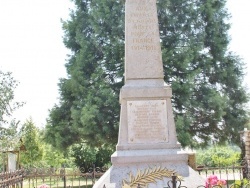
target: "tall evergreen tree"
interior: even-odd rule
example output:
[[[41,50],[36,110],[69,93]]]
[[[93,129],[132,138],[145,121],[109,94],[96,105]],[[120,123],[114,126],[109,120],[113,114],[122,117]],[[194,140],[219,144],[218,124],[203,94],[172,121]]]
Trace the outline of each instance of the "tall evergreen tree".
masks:
[[[119,104],[118,100],[119,90],[122,85],[123,63],[124,55],[123,12],[123,4],[118,1],[90,0],[84,1],[75,1],[77,8],[71,15],[71,20],[63,23],[63,27],[65,31],[65,36],[64,40],[66,47],[70,48],[72,53],[66,66],[69,78],[61,80],[59,85],[61,93],[61,102],[59,106],[55,106],[51,111],[47,127],[47,137],[50,142],[62,148],[76,142],[81,140],[95,146],[100,146],[103,142],[116,143],[118,130],[119,114]]]
[[[243,72],[243,63],[239,58],[227,50],[229,39],[227,33],[230,26],[228,23],[229,16],[225,7],[226,0],[215,1],[211,0],[188,1],[178,0],[170,0],[168,1],[160,1],[159,11],[161,36],[163,48],[163,56],[165,71],[166,82],[171,84],[173,89],[173,100],[175,111],[176,123],[179,141],[184,145],[195,145],[195,140],[192,138],[197,138],[201,143],[206,145],[210,139],[222,142],[229,140],[238,143],[239,139],[238,131],[242,130],[246,121],[246,113],[243,106],[247,101],[247,96],[242,86]]]
[[[29,167],[36,167],[39,163],[43,157],[43,150],[42,145],[39,139],[39,131],[31,119],[28,119],[24,124],[21,129],[21,135],[23,142],[24,145],[26,149],[26,151],[21,153],[21,162],[22,166]]]
[[[242,86],[243,72],[243,62],[227,49],[229,41],[227,33],[230,26],[227,22],[229,18],[225,5],[226,0],[163,0],[158,0],[158,10],[165,78],[166,83],[171,84],[173,91],[173,102],[178,138],[183,146],[196,146],[198,142],[205,145],[212,139],[223,142],[231,138],[234,143],[238,141],[238,131],[243,129],[247,117],[243,106],[247,101],[247,96]],[[120,108],[118,103],[119,91],[123,84],[124,40],[124,2],[119,0],[74,0],[76,8],[71,14],[71,19],[62,23],[65,33],[64,42],[67,48],[72,49],[66,66],[68,74],[68,79],[61,79],[59,85],[61,96],[60,103],[51,110],[46,129],[48,141],[61,148],[66,147],[76,142],[82,141],[92,145],[98,146],[105,142],[116,144]]]

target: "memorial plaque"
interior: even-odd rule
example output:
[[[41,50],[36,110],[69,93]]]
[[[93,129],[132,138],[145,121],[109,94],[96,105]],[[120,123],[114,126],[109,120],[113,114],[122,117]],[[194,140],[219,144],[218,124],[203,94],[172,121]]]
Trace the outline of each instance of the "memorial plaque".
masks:
[[[142,100],[140,101],[127,101],[128,117],[128,143],[155,143],[168,142],[167,118],[167,111],[166,100]]]

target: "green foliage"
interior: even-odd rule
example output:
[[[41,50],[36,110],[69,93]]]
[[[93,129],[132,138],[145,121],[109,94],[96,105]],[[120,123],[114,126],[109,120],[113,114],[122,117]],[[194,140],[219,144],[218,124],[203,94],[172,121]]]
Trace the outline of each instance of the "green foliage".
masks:
[[[7,142],[2,142],[3,149],[8,150],[19,150],[21,145],[25,146],[26,151],[20,151],[20,163],[22,167],[62,167],[63,165],[69,167],[73,167],[73,159],[69,157],[65,157],[63,153],[57,149],[53,148],[51,145],[44,142],[44,131],[37,128],[31,119],[26,121],[19,132],[15,125],[7,129],[7,133],[8,137],[4,139]],[[5,162],[0,162],[0,169],[4,169],[3,168],[2,164]],[[0,158],[0,161],[2,161],[4,156]]]
[[[0,146],[1,150],[0,151],[16,150],[19,146],[20,143],[19,142],[20,138],[18,130],[18,124],[17,124],[14,119],[13,121],[11,121],[8,127],[9,128],[3,128],[0,132]]]
[[[74,157],[76,166],[83,168],[86,170],[87,170],[93,167],[93,163],[96,167],[103,167],[109,165],[110,161],[110,157],[111,155],[114,151],[113,149],[107,146],[103,146],[99,148],[93,148],[83,143],[81,144],[74,144],[72,147],[72,151],[71,155]]]
[[[221,167],[225,167],[233,165],[239,165],[240,163],[240,150],[238,147],[226,146],[212,146],[207,149],[198,150],[196,154],[196,161],[197,165],[204,165],[207,167],[216,167],[220,166]]]
[[[0,131],[0,173],[3,169],[4,171],[4,166],[7,165],[7,153],[3,153],[1,152],[8,151],[15,151],[19,150],[20,144],[20,136],[18,130],[18,124],[14,121],[16,120],[12,120],[8,128],[4,128],[1,130]]]
[[[246,112],[244,106],[248,99],[244,89],[241,84],[243,76],[243,62],[231,52],[227,52],[227,48],[229,41],[227,34],[230,25],[227,24],[228,14],[225,7],[225,1],[202,0],[196,1],[171,0],[169,1],[159,1],[158,11],[162,43],[163,58],[165,73],[165,81],[172,85],[173,93],[173,103],[177,124],[177,130],[178,138],[182,145],[197,146],[197,140],[200,145],[207,145],[212,138],[221,143],[230,140],[235,143],[239,143],[238,131],[242,130],[247,120]],[[241,96],[238,99],[237,95]]]
[[[95,164],[97,167],[108,167],[111,163],[111,155],[112,155],[114,151],[113,147],[111,147],[105,146],[107,147],[102,147],[97,149],[96,159]]]
[[[20,133],[22,137],[23,143],[26,149],[26,151],[25,152],[21,152],[21,165],[24,167],[63,167],[61,166],[73,167],[73,159],[69,157],[65,157],[64,153],[55,148],[52,145],[45,143],[46,137],[44,137],[44,130],[41,130],[37,128],[31,119],[26,121],[24,125],[22,127]]]
[[[123,4],[117,1],[90,1],[74,1],[77,5],[77,9],[71,16],[71,20],[63,23],[63,27],[65,31],[65,36],[64,41],[66,46],[72,50],[72,54],[66,66],[68,74],[70,75],[68,79],[62,79],[59,84],[61,95],[61,102],[51,110],[50,115],[46,129],[46,136],[49,142],[55,146],[62,149],[80,141],[82,139],[90,145],[98,147],[104,143],[110,143],[114,145],[117,141],[119,114],[119,89],[122,85],[121,76],[123,74],[124,44],[124,40],[120,40],[120,36],[123,32],[123,14],[122,10]]]
[[[18,131],[18,126],[19,122],[14,118],[12,118],[12,113],[17,109],[21,107],[25,103],[21,102],[15,102],[14,99],[14,92],[17,86],[18,86],[18,82],[12,77],[12,73],[8,72],[4,72],[0,70],[0,152],[3,151],[9,151],[18,150],[20,142],[19,143],[20,137]],[[4,158],[8,155],[2,153],[0,157],[0,171],[4,169],[4,164],[6,164],[6,160]]]
[[[1,132],[1,128],[4,124],[8,123],[7,117],[11,117],[13,111],[22,106],[24,104],[21,102],[14,102],[14,91],[18,85],[18,82],[13,78],[11,73],[9,72],[5,73],[0,70],[0,130]]]
[[[6,73],[0,70],[0,147],[0,151],[13,150],[17,148],[20,137],[18,135],[18,130],[17,132],[19,122],[14,118],[12,118],[12,113],[17,109],[21,107],[24,103],[20,102],[15,102],[14,99],[14,92],[17,86],[18,86],[18,82],[13,78],[11,73],[10,72],[6,72]]]
[[[57,168],[69,163],[69,161],[64,157],[63,153],[56,149],[52,146],[48,144],[44,143],[43,146],[43,158],[40,165],[43,167],[57,167]]]
[[[21,134],[23,142],[26,148],[26,151],[21,153],[21,164],[25,167],[36,167],[42,159],[43,155],[43,150],[42,145],[39,138],[39,131],[37,127],[34,124],[31,119],[25,122],[21,129]]]
[[[7,128],[2,129],[2,131],[0,137],[0,172],[6,170],[7,165],[8,161],[8,155],[9,151],[19,151],[22,144],[22,140],[20,134],[20,133],[18,130],[18,123],[15,122],[15,120],[12,120]]]
[[[245,187],[249,187],[250,186],[249,181],[249,180],[245,178],[242,180],[234,180],[236,181],[232,184],[236,186],[234,187],[240,187],[244,186]],[[230,186],[233,187],[235,186]]]
[[[229,140],[233,143],[239,143],[239,131],[243,129],[248,119],[244,106],[248,101],[247,95],[242,85],[244,63],[232,52],[227,51],[229,40],[227,33],[230,26],[228,22],[229,17],[225,5],[226,1],[202,0],[193,1],[189,0],[158,0],[158,9],[159,23],[165,79],[166,83],[172,85],[173,95],[172,99],[179,142],[184,146],[189,146],[208,145],[211,139],[215,140],[220,143],[224,143]],[[124,2],[116,0],[112,1],[106,0],[74,0],[76,7],[69,20],[63,22],[63,28],[65,32],[64,39],[65,46],[71,50],[66,67],[69,78],[60,80],[59,87],[61,97],[60,103],[51,109],[46,130],[47,141],[56,147],[63,149],[83,140],[88,145],[92,147],[99,147],[104,143],[109,143],[114,146],[117,140],[120,107],[119,102],[119,91],[123,85],[124,59]]]

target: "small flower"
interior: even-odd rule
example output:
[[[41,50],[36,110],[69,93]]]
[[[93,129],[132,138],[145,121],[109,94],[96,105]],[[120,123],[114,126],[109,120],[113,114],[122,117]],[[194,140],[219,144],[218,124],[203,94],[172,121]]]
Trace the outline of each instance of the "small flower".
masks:
[[[217,185],[218,179],[219,178],[215,175],[210,175],[206,180],[206,188],[209,188],[214,185]]]
[[[43,184],[38,187],[40,188],[49,188],[49,186],[45,184]]]
[[[218,180],[217,185],[221,185],[220,186],[226,185],[226,181],[222,179],[220,180]]]
[[[216,185],[218,185],[222,187],[224,185],[226,185],[226,181],[222,179],[217,179],[219,178],[215,175],[211,175],[206,179],[205,186],[206,188],[210,188]]]

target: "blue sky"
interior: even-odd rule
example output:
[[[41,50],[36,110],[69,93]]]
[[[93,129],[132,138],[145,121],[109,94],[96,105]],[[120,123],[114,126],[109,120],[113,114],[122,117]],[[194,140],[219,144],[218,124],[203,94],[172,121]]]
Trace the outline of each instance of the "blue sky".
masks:
[[[37,126],[42,127],[45,125],[48,112],[58,100],[59,95],[57,85],[60,77],[66,77],[66,73],[64,65],[66,61],[68,51],[64,46],[62,40],[63,32],[61,28],[60,18],[67,19],[69,12],[69,8],[73,8],[73,4],[68,0],[0,0],[0,70],[9,71],[13,73],[13,77],[21,83],[16,90],[16,100],[26,102],[25,106],[14,113],[14,116],[22,122],[31,117]],[[229,32],[232,39],[230,49],[240,55],[248,65],[245,72],[250,72],[250,54],[248,45],[250,44],[250,23],[248,19],[250,18],[250,11],[248,11],[250,4],[250,0],[228,0],[228,5],[229,11],[232,15],[231,23],[232,27]],[[245,78],[245,85],[249,86],[250,75]]]

